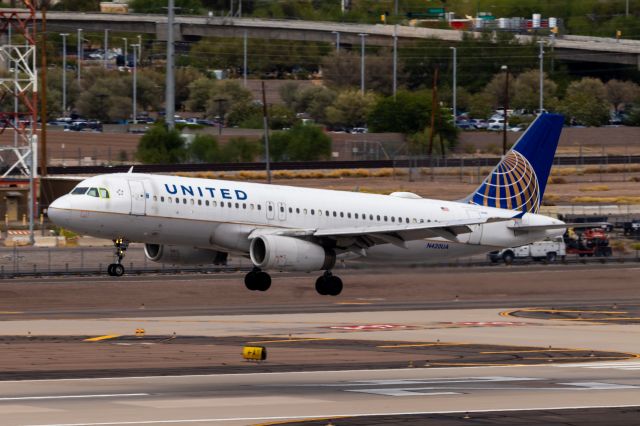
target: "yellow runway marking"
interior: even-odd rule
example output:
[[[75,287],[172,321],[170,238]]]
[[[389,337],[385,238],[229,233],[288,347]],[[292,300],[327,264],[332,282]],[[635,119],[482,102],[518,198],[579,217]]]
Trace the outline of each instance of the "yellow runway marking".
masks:
[[[588,360],[594,360],[611,359],[622,360],[626,358],[619,356],[582,356],[580,357],[555,357],[551,358],[547,357],[523,357],[522,360],[579,360],[583,359]]]
[[[21,314],[25,312],[13,311],[0,311],[0,314]]]
[[[423,347],[446,346],[455,346],[468,345],[471,343],[425,343],[423,344],[409,344],[389,345],[385,345],[377,346],[377,348],[402,348],[419,347]]]
[[[358,301],[352,302],[346,301],[344,302],[336,302],[337,305],[370,305],[373,303],[369,302],[356,302]]]
[[[276,340],[254,341],[246,342],[249,344],[253,344],[274,343],[282,343],[295,342],[316,341],[322,341],[335,340],[337,339],[329,338],[301,338],[299,339],[292,339]]]
[[[561,310],[553,309],[531,308],[519,309],[521,310],[512,311],[510,312],[515,312],[519,311],[524,312],[535,312],[558,313],[582,313],[603,314],[626,314],[629,312],[621,311],[605,311],[583,310]]]
[[[540,349],[524,350],[513,350],[497,351],[493,351],[479,352],[482,354],[513,354],[522,353],[545,352],[588,352],[592,350],[588,349],[550,349],[538,348]]]
[[[101,336],[90,338],[85,339],[82,341],[89,342],[93,342],[111,339],[116,338],[121,336],[119,335],[103,335],[105,336]]]

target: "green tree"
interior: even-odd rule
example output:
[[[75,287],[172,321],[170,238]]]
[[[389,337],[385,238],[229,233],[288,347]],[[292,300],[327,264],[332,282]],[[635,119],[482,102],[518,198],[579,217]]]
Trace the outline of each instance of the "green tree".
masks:
[[[221,148],[220,159],[221,162],[253,162],[262,151],[262,146],[260,140],[251,140],[244,137],[238,137],[236,138],[232,138]]]
[[[605,86],[606,92],[606,97],[608,101],[613,107],[616,112],[624,110],[626,105],[632,104],[638,101],[640,97],[640,86],[633,82],[629,81],[623,81],[612,79],[607,82]]]
[[[217,139],[214,136],[205,134],[196,134],[194,138],[187,148],[188,157],[190,161],[205,163],[221,162],[221,157]]]
[[[323,79],[329,87],[340,89],[355,87],[360,87],[361,83],[361,58],[359,53],[344,50],[339,53],[333,52],[323,58],[322,61]],[[390,94],[392,90],[392,65],[389,52],[385,50],[377,54],[370,52],[365,55],[365,88],[385,94]]]
[[[186,155],[185,143],[180,133],[176,130],[168,130],[162,125],[157,125],[152,127],[149,131],[142,136],[139,142],[136,156],[139,161],[146,164],[163,164],[180,163],[185,159]]]
[[[580,123],[591,126],[598,126],[607,123],[610,116],[609,104],[606,98],[606,90],[604,84],[598,79],[586,77],[578,81],[572,82],[569,86],[565,97],[560,104],[560,111],[564,113],[568,120],[574,119]]]
[[[540,75],[539,70],[530,70],[518,75],[513,83],[514,87],[514,96],[510,103],[510,107],[517,109],[524,109],[530,111],[538,110],[539,104],[539,81]],[[556,83],[549,79],[545,73],[543,79],[544,93],[544,101],[546,106],[555,105],[557,102],[556,96],[557,87]]]
[[[191,82],[188,87],[189,95],[186,104],[187,109],[193,112],[206,112],[207,105],[209,100],[210,94],[216,81],[206,77],[200,77]]]
[[[240,82],[232,80],[216,80],[209,92],[209,97],[207,103],[207,115],[210,117],[220,116],[221,111],[223,116],[229,111],[233,110],[236,105],[250,103],[252,98],[251,92],[243,87]]]
[[[375,95],[370,92],[363,94],[359,91],[353,90],[346,90],[338,94],[336,99],[326,110],[327,122],[332,125],[337,126],[357,127],[365,125],[368,117],[376,101]]]
[[[424,91],[413,92],[401,91],[397,93],[396,100],[391,96],[382,99],[376,103],[369,116],[367,122],[370,130],[374,132],[398,132],[407,134],[417,132],[424,128],[430,120],[431,108],[431,93]]]
[[[271,158],[275,161],[312,161],[324,159],[329,159],[331,152],[331,138],[324,133],[321,128],[317,126],[297,124],[289,130],[285,131],[277,131],[272,134],[270,140],[270,148]]]
[[[201,72],[194,68],[190,67],[178,67],[175,72],[175,104],[178,109],[182,109],[185,105],[190,95],[190,84],[203,76]]]

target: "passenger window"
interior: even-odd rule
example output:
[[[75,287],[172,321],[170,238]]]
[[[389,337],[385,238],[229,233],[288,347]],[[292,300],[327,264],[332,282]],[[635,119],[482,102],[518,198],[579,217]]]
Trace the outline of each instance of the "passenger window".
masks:
[[[411,222],[410,221],[409,218],[406,218],[406,222],[407,224]]]
[[[358,213],[355,213],[355,219],[358,219],[359,218]]]
[[[273,209],[272,205],[268,205],[268,209],[270,212],[274,210]]]
[[[325,211],[325,215],[328,216],[330,216],[330,212],[329,211]]]
[[[261,210],[261,206],[259,203],[257,206],[258,211],[259,210]]]
[[[370,214],[369,217],[370,220],[373,220],[373,215]]]
[[[247,208],[247,204],[245,203],[243,203],[242,206],[243,209],[246,209]]]
[[[306,216],[307,212],[307,209],[303,209],[303,212]]]
[[[172,197],[168,197],[168,202],[171,203],[172,201]]]
[[[289,213],[293,213],[293,208],[291,207],[289,207],[288,211],[289,209]]]
[[[388,220],[387,216],[384,216],[384,221],[386,222]]]
[[[220,205],[222,207],[224,207],[224,202],[221,202]]]
[[[99,190],[101,199],[102,198],[106,198],[106,199],[110,198],[108,190],[104,188],[100,188]],[[154,201],[158,200],[157,199],[156,195],[155,197],[154,195]]]
[[[299,214],[300,214],[300,209],[298,208],[296,208],[296,213]]]
[[[180,202],[180,199],[178,198],[175,199],[177,204],[181,203]]]
[[[76,187],[76,188],[72,190],[71,194],[74,195],[83,195],[87,192],[88,188],[86,187]]]
[[[205,205],[207,206],[211,205],[210,204],[209,200],[205,200]]]
[[[156,197],[154,194],[153,199],[154,202],[157,201],[157,195]]]
[[[98,190],[95,188],[90,188],[88,192],[87,191],[87,195],[94,197],[99,197]]]
[[[235,208],[238,209],[239,207],[239,203],[235,203]]]
[[[375,216],[377,217],[377,221],[380,221],[381,217],[380,219],[380,215]]]
[[[351,213],[347,213],[347,217],[350,218],[351,218]]]
[[[190,204],[193,205],[194,205],[194,199],[190,199]]]
[[[344,217],[344,213],[342,212],[340,212],[340,217],[343,218]]]
[[[165,200],[164,196],[161,196],[160,199],[161,202],[164,202]]]
[[[323,212],[322,214],[322,210],[318,210],[318,215],[321,216],[322,216]]]
[[[313,209],[310,210],[311,214],[311,215],[315,215],[315,210]]]
[[[284,207],[282,206],[280,206],[280,212],[284,213],[285,211]]]
[[[250,204],[250,209],[253,210],[254,210],[255,207],[253,203]]]
[[[395,217],[391,217],[391,222],[395,222]]]
[[[333,217],[337,217],[337,212],[335,211],[333,211]]]
[[[187,199],[185,198],[183,198],[183,204],[187,204]]]

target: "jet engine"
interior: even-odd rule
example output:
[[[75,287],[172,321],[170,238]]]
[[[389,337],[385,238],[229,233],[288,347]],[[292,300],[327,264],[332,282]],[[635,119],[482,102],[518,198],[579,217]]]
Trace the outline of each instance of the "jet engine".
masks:
[[[228,253],[218,251],[187,246],[166,245],[154,244],[145,244],[144,249],[145,255],[149,260],[160,263],[179,265],[204,265],[209,264],[222,265],[226,264]]]
[[[336,256],[334,251],[323,247],[314,243],[296,238],[276,235],[263,235],[252,240],[250,247],[250,257],[255,266],[265,270],[298,271],[303,271],[307,272],[314,271],[331,269],[335,264]]]

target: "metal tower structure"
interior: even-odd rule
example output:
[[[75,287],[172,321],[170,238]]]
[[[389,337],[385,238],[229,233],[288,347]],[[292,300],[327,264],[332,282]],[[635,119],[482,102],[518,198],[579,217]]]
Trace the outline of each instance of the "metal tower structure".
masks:
[[[36,20],[36,6],[32,0],[22,0],[25,7],[21,9],[0,9],[0,183],[12,183],[14,187],[18,182],[22,186],[28,182],[29,242],[34,244],[34,217],[36,213],[37,152],[38,98],[38,82],[36,60],[37,25]],[[12,133],[13,138],[8,137],[7,133]],[[43,127],[47,118],[43,117]]]
[[[34,178],[37,172],[36,156],[38,109],[37,96],[38,88],[36,58],[36,7],[30,0],[24,0],[25,9],[0,9],[0,154],[0,175],[3,180],[10,178]],[[13,133],[13,138],[5,136],[8,131]]]

